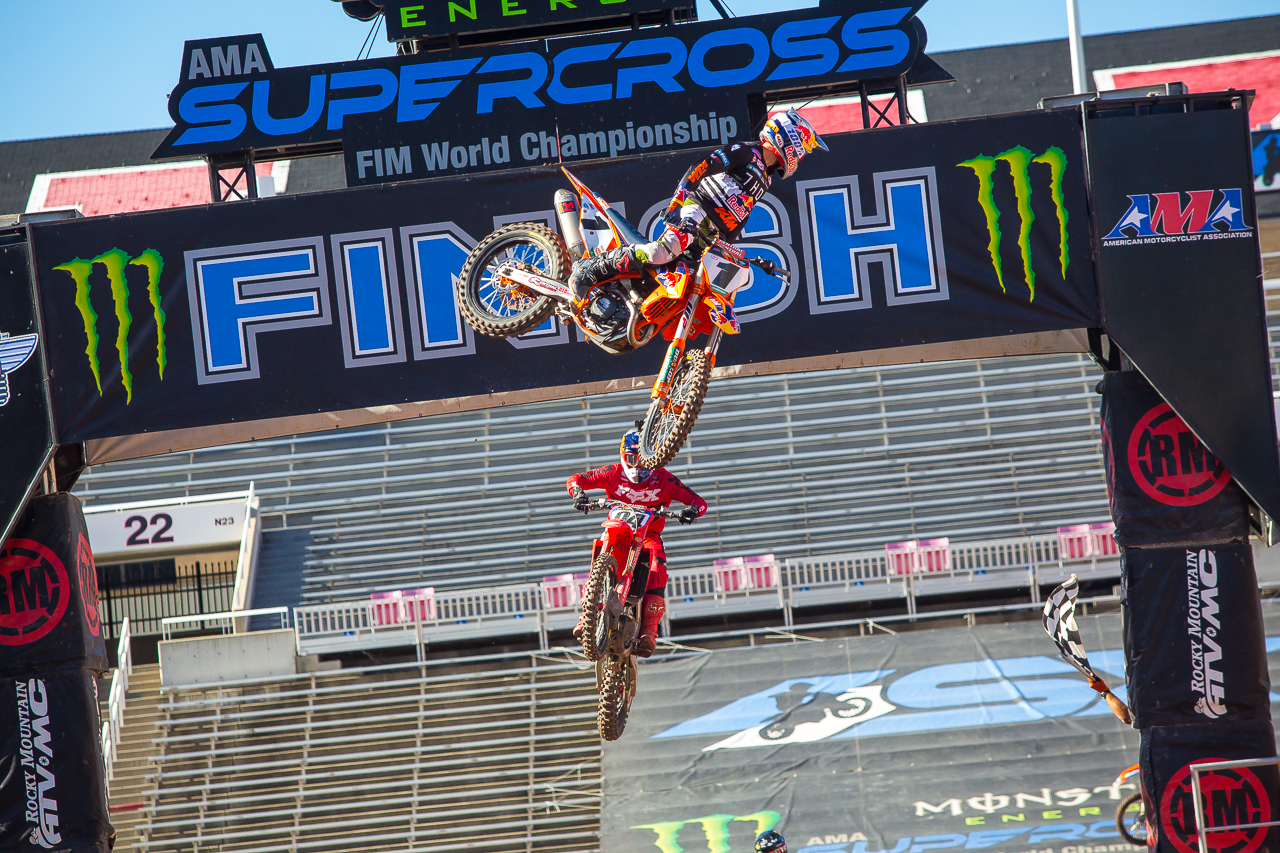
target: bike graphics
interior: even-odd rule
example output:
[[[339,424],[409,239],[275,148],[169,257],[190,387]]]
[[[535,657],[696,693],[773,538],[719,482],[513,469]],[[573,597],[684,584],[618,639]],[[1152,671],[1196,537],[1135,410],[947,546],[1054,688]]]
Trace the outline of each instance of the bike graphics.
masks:
[[[648,508],[605,499],[592,501],[594,509],[608,509],[608,516],[602,524],[604,533],[593,542],[591,573],[582,599],[583,627],[581,641],[584,655],[596,664],[597,689],[600,694],[597,721],[600,736],[607,741],[617,740],[623,732],[637,688],[637,666],[633,655],[641,624],[641,604],[647,588],[648,571],[654,556],[644,543],[649,524],[659,515],[676,520],[680,514],[664,508]]]
[[[750,282],[752,264],[790,284],[790,274],[770,261],[751,258],[719,238],[697,260],[684,255],[660,268],[600,283],[590,292],[583,308],[574,305],[566,282],[574,260],[590,257],[623,246],[647,242],[644,236],[569,171],[562,169],[576,191],[558,190],[554,199],[562,235],[538,223],[509,224],[483,239],[470,254],[456,283],[460,311],[475,331],[495,337],[515,337],[541,326],[553,313],[580,328],[587,339],[614,355],[634,351],[660,335],[670,346],[651,393],[651,403],[641,425],[641,466],[654,470],[667,464],[683,446],[702,407],[722,336],[741,332],[734,310],[735,294]],[[692,343],[705,332],[706,344],[696,348]]]

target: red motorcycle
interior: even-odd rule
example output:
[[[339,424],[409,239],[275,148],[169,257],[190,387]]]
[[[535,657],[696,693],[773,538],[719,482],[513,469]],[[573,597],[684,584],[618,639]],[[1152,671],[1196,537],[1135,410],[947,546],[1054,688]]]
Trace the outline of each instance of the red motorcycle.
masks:
[[[605,533],[593,542],[590,575],[582,599],[583,628],[581,642],[585,658],[596,663],[596,676],[599,699],[597,723],[600,736],[607,741],[617,740],[623,732],[637,685],[637,667],[633,653],[640,627],[640,608],[646,589],[653,553],[643,545],[649,525],[658,515],[677,520],[679,513],[663,508],[638,506],[600,497],[592,502],[592,509],[608,509],[608,517],[602,524]]]

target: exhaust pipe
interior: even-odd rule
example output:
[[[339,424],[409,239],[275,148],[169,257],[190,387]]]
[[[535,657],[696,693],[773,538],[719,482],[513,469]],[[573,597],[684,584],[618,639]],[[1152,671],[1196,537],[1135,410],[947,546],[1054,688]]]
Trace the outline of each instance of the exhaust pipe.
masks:
[[[586,252],[585,243],[579,225],[580,207],[578,199],[574,194],[565,189],[558,189],[554,195],[556,213],[559,225],[572,259],[577,260],[583,258]]]

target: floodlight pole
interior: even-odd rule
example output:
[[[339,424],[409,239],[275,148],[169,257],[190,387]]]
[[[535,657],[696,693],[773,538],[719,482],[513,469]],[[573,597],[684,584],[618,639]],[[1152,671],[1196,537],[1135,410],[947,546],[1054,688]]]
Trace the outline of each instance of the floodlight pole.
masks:
[[[1083,46],[1079,20],[1078,0],[1066,0],[1068,21],[1069,40],[1073,90],[1074,94],[1081,94],[1092,90],[1087,82]]]

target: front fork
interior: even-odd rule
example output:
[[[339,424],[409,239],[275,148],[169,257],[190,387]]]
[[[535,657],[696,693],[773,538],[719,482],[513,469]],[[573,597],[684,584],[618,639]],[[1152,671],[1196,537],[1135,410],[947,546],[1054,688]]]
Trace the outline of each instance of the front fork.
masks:
[[[665,399],[670,393],[671,385],[676,369],[684,355],[686,349],[689,330],[700,301],[698,294],[691,294],[673,335],[672,341],[651,393],[651,399]],[[714,327],[707,349],[713,367],[721,336],[720,328]]]

